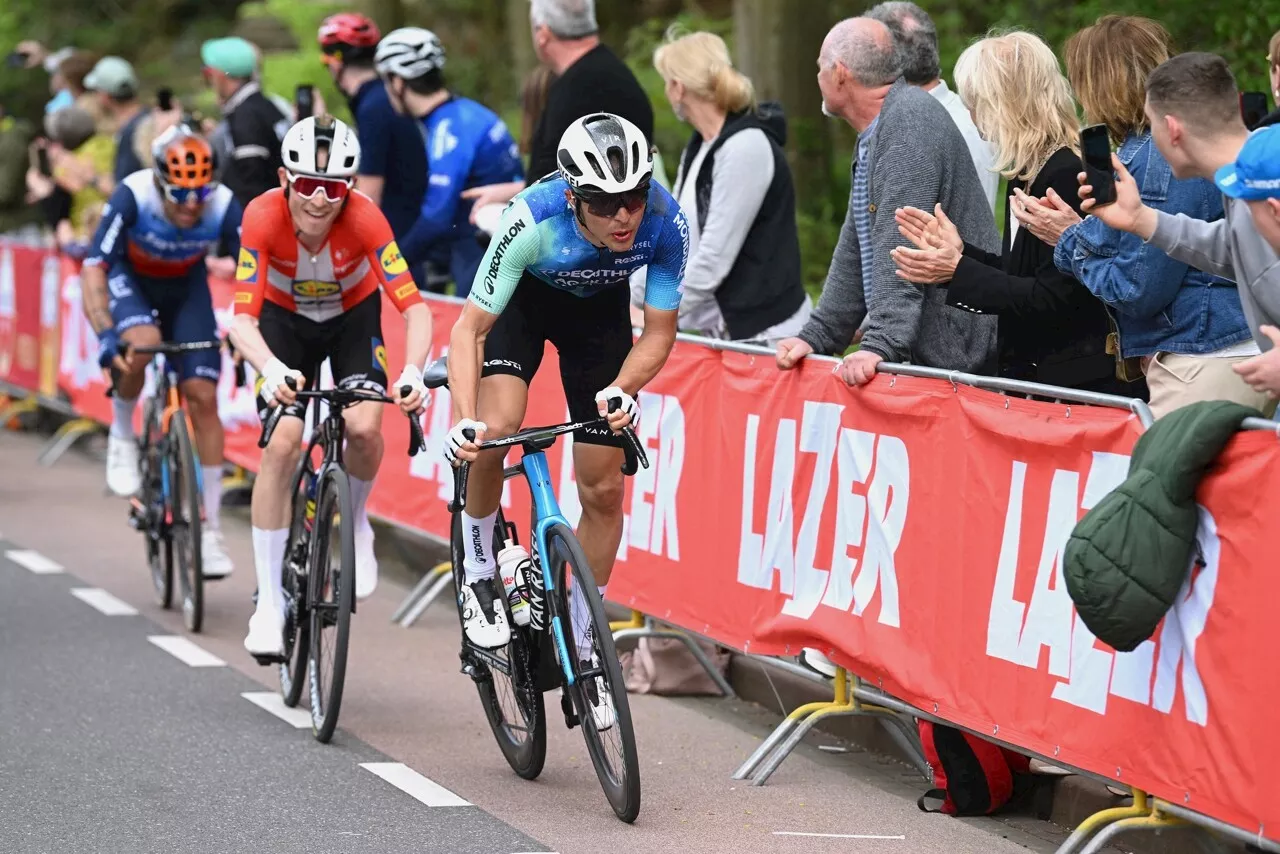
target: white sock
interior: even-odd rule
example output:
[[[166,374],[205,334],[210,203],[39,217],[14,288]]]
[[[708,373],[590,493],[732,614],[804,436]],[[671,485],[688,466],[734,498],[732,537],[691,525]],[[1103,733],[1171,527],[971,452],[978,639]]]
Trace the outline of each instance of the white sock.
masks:
[[[133,416],[137,402],[137,398],[125,399],[117,393],[112,399],[113,417],[110,433],[117,438],[133,440],[136,436],[133,423]]]
[[[580,662],[591,660],[593,647],[593,639],[589,633],[593,629],[589,607],[585,594],[575,578],[570,588],[570,615],[575,642]],[[607,585],[598,587],[603,600]]]
[[[494,578],[497,568],[496,561],[491,553],[497,510],[480,520],[470,515],[464,510],[462,514],[463,537],[466,551],[464,559],[465,580],[469,584],[482,580]]]
[[[220,465],[202,466],[202,495],[205,513],[205,524],[210,529],[216,530],[220,528],[220,507],[222,496],[222,466]]]
[[[355,529],[360,530],[370,527],[367,512],[367,501],[372,489],[373,481],[365,481],[349,475],[349,481],[351,489],[353,507],[355,514]]]
[[[255,567],[258,585],[258,609],[266,608],[270,602],[283,614],[285,604],[282,585],[282,565],[287,546],[288,529],[266,530],[254,527],[252,531]]]

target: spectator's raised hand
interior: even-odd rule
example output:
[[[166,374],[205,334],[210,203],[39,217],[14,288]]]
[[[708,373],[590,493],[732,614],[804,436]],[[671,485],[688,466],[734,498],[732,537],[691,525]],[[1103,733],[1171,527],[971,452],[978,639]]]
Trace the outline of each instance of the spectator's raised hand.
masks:
[[[804,358],[814,352],[812,345],[796,337],[782,339],[778,344],[776,356],[776,363],[779,369],[788,370],[794,367]]]
[[[1233,370],[1256,391],[1266,393],[1273,397],[1280,397],[1280,330],[1273,326],[1263,325],[1259,330],[1272,341],[1273,347],[1266,352],[1233,366]]]
[[[1082,172],[1077,176],[1080,183],[1079,195],[1082,200],[1081,211],[1096,217],[1109,227],[1119,230],[1137,234],[1148,240],[1154,231],[1155,212],[1142,203],[1139,189],[1134,179],[1117,156],[1112,153],[1112,165],[1115,172],[1115,189],[1116,199],[1114,203],[1098,205],[1092,194],[1093,188],[1088,183],[1087,173]]]
[[[1036,237],[1050,246],[1056,246],[1063,232],[1072,225],[1082,221],[1081,216],[1050,187],[1045,198],[1037,199],[1018,188],[1014,188],[1014,194],[1009,201],[1010,208],[1018,222]]]
[[[463,191],[460,198],[473,201],[470,217],[471,224],[476,225],[476,213],[488,205],[499,204],[504,205],[509,201],[527,185],[522,181],[517,181],[471,188]]]

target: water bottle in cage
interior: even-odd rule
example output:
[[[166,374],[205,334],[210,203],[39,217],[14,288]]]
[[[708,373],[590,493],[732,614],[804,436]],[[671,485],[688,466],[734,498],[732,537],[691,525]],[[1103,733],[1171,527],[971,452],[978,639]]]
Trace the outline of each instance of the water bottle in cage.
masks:
[[[518,626],[529,626],[531,607],[525,592],[526,585],[525,580],[531,573],[531,562],[528,553],[524,547],[510,539],[506,539],[504,548],[498,555],[499,574],[505,590],[513,621]]]

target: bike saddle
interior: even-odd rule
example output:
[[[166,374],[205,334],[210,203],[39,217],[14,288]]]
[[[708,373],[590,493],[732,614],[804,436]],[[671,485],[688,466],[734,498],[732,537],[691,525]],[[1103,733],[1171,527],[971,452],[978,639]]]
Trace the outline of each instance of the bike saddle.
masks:
[[[430,365],[429,365],[423,375],[423,382],[428,389],[435,389],[446,387],[448,382],[447,365],[447,356],[442,356]]]

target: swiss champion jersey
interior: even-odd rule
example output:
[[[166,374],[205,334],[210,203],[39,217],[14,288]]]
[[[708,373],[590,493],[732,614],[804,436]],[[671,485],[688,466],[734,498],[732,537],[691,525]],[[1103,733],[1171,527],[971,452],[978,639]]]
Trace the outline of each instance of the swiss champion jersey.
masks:
[[[353,190],[335,221],[323,246],[314,254],[299,243],[283,189],[276,188],[254,199],[246,209],[236,276],[237,291],[234,298],[235,313],[259,316],[264,299],[315,322],[325,322],[354,307],[382,287],[400,312],[422,299],[385,217],[369,197]]]
[[[660,310],[678,310],[683,292],[683,280],[690,246],[687,219],[674,198],[657,181],[651,184],[647,205],[630,250],[620,254],[590,243],[580,231],[574,210],[565,199],[568,183],[554,174],[519,193],[505,210],[474,280],[469,299],[492,314],[502,313],[525,271],[549,285],[585,298],[609,288],[629,286],[629,277],[641,267],[648,266],[644,303]]]
[[[193,228],[178,228],[165,216],[161,191],[156,187],[153,171],[145,169],[130,174],[117,188],[106,205],[85,264],[111,269],[124,263],[137,276],[150,279],[169,279],[184,278],[198,266],[203,270],[204,258],[217,248],[220,238],[230,254],[235,254],[240,244],[239,233],[243,211],[227,187],[219,184],[205,202],[202,217]]]

